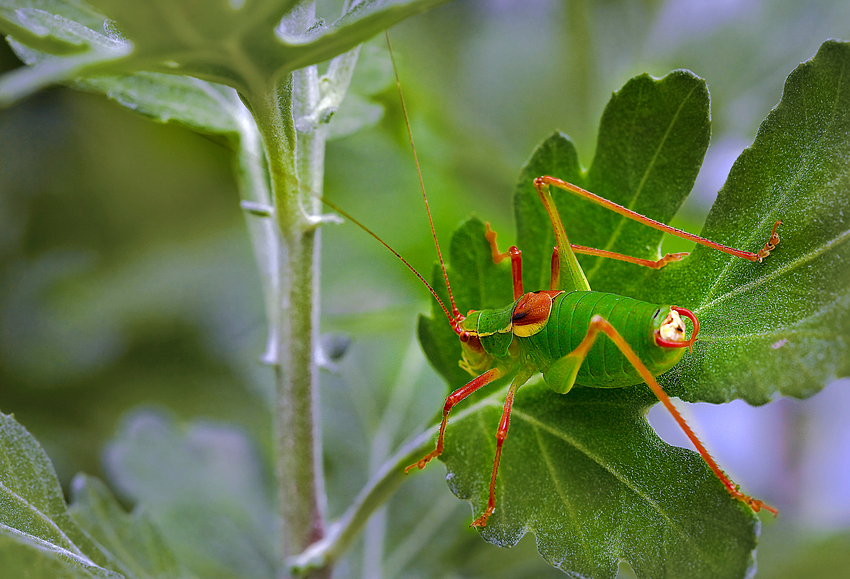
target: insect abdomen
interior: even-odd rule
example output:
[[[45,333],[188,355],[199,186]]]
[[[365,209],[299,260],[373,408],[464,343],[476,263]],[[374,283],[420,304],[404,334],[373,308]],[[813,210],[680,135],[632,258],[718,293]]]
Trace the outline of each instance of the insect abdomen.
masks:
[[[545,367],[574,350],[585,337],[593,315],[599,315],[609,321],[644,362],[648,369],[655,375],[667,370],[681,357],[682,350],[673,351],[655,346],[653,333],[655,317],[662,315],[662,306],[610,293],[573,291],[559,295],[553,301],[550,317],[546,327],[535,335],[522,340],[536,356],[540,365]],[[618,387],[641,383],[643,380],[614,343],[603,335],[599,335],[579,370],[575,384],[596,387]]]

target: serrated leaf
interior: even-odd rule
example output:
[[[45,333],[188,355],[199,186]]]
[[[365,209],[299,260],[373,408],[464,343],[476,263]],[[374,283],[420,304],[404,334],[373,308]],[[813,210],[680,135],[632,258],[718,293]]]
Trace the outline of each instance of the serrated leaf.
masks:
[[[495,308],[510,303],[513,299],[510,271],[493,263],[490,247],[486,241],[484,224],[475,217],[464,223],[454,232],[450,243],[449,260],[446,267],[459,311],[463,312],[484,307]],[[424,351],[434,367],[454,389],[473,378],[460,368],[461,348],[457,336],[450,326],[441,307],[436,302],[432,304],[432,317],[418,316],[418,335]],[[435,266],[431,284],[447,308],[451,307],[442,272],[439,266]]]
[[[198,423],[184,430],[165,414],[147,411],[130,416],[106,452],[106,467],[117,488],[144,508],[167,541],[181,565],[201,577],[218,578],[272,578],[276,576],[278,535],[276,509],[263,467],[255,449],[244,433],[234,428]]]
[[[103,483],[97,479],[77,474],[71,485],[72,503],[69,512],[79,526],[110,553],[110,559],[114,567],[118,569],[129,579],[165,579],[188,577],[180,568],[172,553],[146,515],[138,509],[132,514],[126,513]]]
[[[503,546],[513,546],[528,530],[535,533],[539,551],[553,566],[589,577],[614,577],[621,557],[629,561],[640,577],[743,577],[753,565],[756,523],[750,511],[732,499],[697,454],[667,445],[656,436],[644,418],[645,411],[656,399],[641,388],[599,392],[581,388],[561,397],[539,384],[524,386],[518,393],[509,435],[501,462],[496,511],[481,534],[485,540]],[[449,486],[458,497],[471,500],[476,516],[486,507],[495,441],[504,392],[488,396],[489,406],[461,421],[450,421],[443,460],[449,472]],[[474,219],[465,223],[452,237],[450,263],[460,265],[449,270],[460,310],[479,302],[493,308],[512,301],[509,270],[493,265],[482,222]],[[456,365],[460,357],[459,343],[438,306],[433,307],[433,318],[420,318],[420,340],[429,359],[454,388],[472,378]],[[445,301],[441,270],[435,269],[432,283]]]
[[[753,144],[738,158],[707,219],[702,235],[719,242],[753,252],[762,248],[776,219],[782,219],[780,246],[761,264],[753,264],[699,246],[686,261],[654,274],[648,288],[665,301],[686,304],[701,318],[701,332],[692,357],[687,357],[664,378],[681,398],[691,401],[719,402],[739,398],[760,405],[780,394],[801,397],[810,396],[835,379],[850,374],[850,288],[847,265],[850,261],[850,74],[850,43],[827,41],[812,60],[800,65],[787,79],[782,99],[762,124]]]
[[[550,259],[555,242],[551,224],[533,186],[533,179],[546,174],[565,180],[630,209],[665,223],[672,218],[692,188],[708,145],[710,130],[708,92],[704,81],[688,71],[675,71],[658,80],[644,74],[631,80],[613,95],[605,109],[600,125],[596,155],[589,170],[582,173],[574,146],[564,134],[556,133],[539,145],[521,172],[514,197],[518,244],[523,252],[523,278],[528,290],[549,289]],[[571,243],[648,259],[658,259],[662,233],[583,200],[565,191],[552,187],[552,193]],[[629,288],[640,285],[641,269],[630,264],[594,257],[578,256],[593,290],[632,295]]]
[[[517,394],[508,438],[504,446],[496,492],[496,510],[481,533],[482,538],[500,546],[514,546],[528,530],[535,534],[538,550],[548,562],[566,572],[583,577],[615,577],[620,559],[628,561],[638,577],[704,578],[745,577],[752,568],[758,523],[748,508],[733,500],[699,456],[688,450],[667,445],[652,430],[643,415],[655,399],[642,388],[607,390],[580,388],[563,397],[551,391],[541,381],[521,388]],[[449,472],[448,485],[459,498],[471,500],[476,516],[486,508],[495,442],[495,432],[502,409],[503,392],[489,397],[486,409],[450,423],[443,459]]]
[[[791,216],[797,227],[787,228],[781,246],[761,266],[700,248],[687,260],[658,272],[622,263],[581,258],[594,289],[693,308],[703,320],[705,341],[670,374],[681,381],[675,392],[686,399],[723,400],[735,397],[764,402],[757,388],[742,392],[741,383],[768,383],[784,372],[783,382],[799,384],[798,396],[812,392],[847,370],[847,285],[840,264],[847,261],[848,169],[848,44],[826,43],[817,56],[790,76],[783,101],[767,118],[753,147],[742,155],[707,222],[705,236],[755,252],[766,242],[774,219]],[[601,392],[581,388],[561,397],[539,385],[520,389],[497,483],[497,508],[481,535],[489,541],[510,547],[529,529],[535,533],[541,554],[563,570],[589,577],[613,577],[619,557],[629,561],[639,577],[740,577],[750,573],[757,526],[750,510],[732,499],[697,454],[660,443],[642,416],[654,399],[641,387]],[[549,260],[555,236],[531,186],[531,178],[548,173],[577,184],[660,221],[669,221],[691,187],[704,154],[708,136],[707,92],[699,79],[679,71],[661,80],[635,78],[612,98],[601,123],[597,155],[589,172],[582,173],[573,145],[558,133],[540,145],[520,177],[516,200],[519,246],[523,250],[526,291],[549,287]],[[502,398],[496,393],[487,408],[449,425],[444,455],[452,491],[472,502],[476,516],[485,509]],[[572,242],[641,257],[658,258],[661,234],[564,194],[555,198]],[[456,387],[470,379],[456,370],[457,350],[437,340],[455,340],[437,308],[433,317],[419,323],[423,347],[434,365]],[[752,327],[768,331],[757,339],[761,349],[783,349],[798,336],[798,351],[781,367],[767,370],[773,361],[753,361],[752,339],[734,340],[718,348],[712,336],[737,332],[739,311],[711,317],[723,302],[735,302]],[[460,268],[451,256],[457,295],[482,295],[478,271],[493,266],[484,241],[470,240]],[[807,277],[804,293],[795,288],[796,276]],[[771,332],[788,320],[788,337]],[[460,309],[493,307],[472,301]],[[790,248],[792,257],[777,258]]]
[[[43,449],[27,431],[11,417],[0,413],[0,551],[4,573],[9,569],[20,569],[21,573],[8,576],[21,576],[47,569],[55,570],[57,576],[78,577],[102,577],[117,578],[121,576],[108,570],[108,557],[75,523],[68,513],[54,469]]]

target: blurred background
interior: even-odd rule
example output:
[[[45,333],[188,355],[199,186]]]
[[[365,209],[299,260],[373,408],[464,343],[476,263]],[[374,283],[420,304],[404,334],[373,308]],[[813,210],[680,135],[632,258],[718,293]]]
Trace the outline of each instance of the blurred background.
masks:
[[[140,407],[163,409],[182,422],[201,420],[238,425],[269,458],[271,372],[258,363],[266,332],[259,281],[231,173],[232,155],[226,143],[169,125],[156,125],[96,95],[54,87],[0,113],[0,410],[14,414],[46,448],[65,487],[78,471],[104,477],[103,450],[131,411]],[[752,141],[761,120],[780,99],[785,77],[829,38],[850,39],[850,3],[840,0],[802,3],[790,0],[624,0],[620,1],[458,0],[396,26],[391,34],[437,229],[446,245],[453,227],[473,213],[492,222],[505,244],[513,237],[511,194],[521,166],[537,143],[558,128],[573,137],[585,166],[592,161],[598,120],[610,94],[640,72],[659,76],[684,67],[707,79],[712,98],[712,141],[696,187],[674,224],[696,232],[736,156]],[[351,224],[326,227],[323,234],[322,329],[333,342],[350,344],[335,373],[323,374],[322,405],[330,515],[339,516],[377,467],[405,439],[421,431],[441,406],[446,388],[424,361],[415,339],[416,315],[429,310],[428,294],[390,254]],[[842,379],[807,401],[779,400],[759,409],[740,405],[680,405],[713,454],[742,488],[781,509],[780,519],[763,518],[758,577],[850,577],[850,381]],[[338,568],[337,577],[561,577],[538,557],[530,535],[510,552],[485,544],[469,529],[470,507],[447,492],[441,465],[409,479]],[[362,51],[386,88],[374,98],[385,110],[377,125],[328,145],[325,194],[365,222],[420,270],[429,271],[435,257],[381,37]],[[657,406],[649,418],[660,434],[673,444],[688,445]],[[20,65],[4,43],[0,50],[0,71]]]

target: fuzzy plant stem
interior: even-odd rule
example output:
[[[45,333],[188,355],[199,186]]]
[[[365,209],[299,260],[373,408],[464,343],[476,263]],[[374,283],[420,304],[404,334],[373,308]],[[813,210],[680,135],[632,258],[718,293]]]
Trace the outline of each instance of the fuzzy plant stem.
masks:
[[[318,344],[318,250],[320,239],[315,204],[302,198],[298,175],[304,175],[306,182],[302,187],[309,191],[315,176],[322,173],[324,140],[299,140],[294,126],[293,107],[296,75],[289,75],[261,99],[250,104],[265,145],[272,182],[273,203],[281,241],[280,294],[280,329],[275,367],[276,394],[275,411],[278,493],[282,519],[282,554],[284,558],[299,553],[324,536],[325,499],[318,414],[318,369],[314,353]],[[330,576],[330,566],[309,574],[310,578]],[[305,146],[307,150],[299,152],[299,146]],[[317,147],[322,154],[315,155]]]

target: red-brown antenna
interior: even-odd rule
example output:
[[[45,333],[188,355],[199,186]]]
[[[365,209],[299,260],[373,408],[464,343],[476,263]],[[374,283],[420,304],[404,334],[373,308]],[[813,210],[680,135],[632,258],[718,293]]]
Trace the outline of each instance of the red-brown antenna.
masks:
[[[411,127],[392,49],[388,33],[388,31],[384,31],[390,56],[402,110],[406,125],[408,135],[412,150],[420,186],[428,218],[440,264],[450,300],[453,314],[449,316],[453,329],[459,331],[457,325],[463,319],[455,303],[449,281],[445,264],[438,241],[436,232],[425,189],[421,170],[412,134]]]
[[[323,197],[320,197],[321,201],[350,221],[354,223],[379,242],[399,259],[404,265],[408,267],[427,288],[436,300],[449,320],[453,330],[460,334],[461,332],[458,324],[463,318],[458,316],[454,317],[450,314],[448,310],[436,292],[425,279],[407,260],[370,229],[347,212],[332,202]]]

